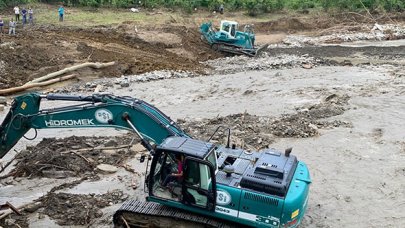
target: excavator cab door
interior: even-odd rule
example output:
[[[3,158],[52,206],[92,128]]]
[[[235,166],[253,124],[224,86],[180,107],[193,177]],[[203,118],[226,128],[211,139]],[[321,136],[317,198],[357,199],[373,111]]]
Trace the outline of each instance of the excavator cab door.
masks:
[[[200,159],[192,157],[186,157],[184,161],[184,177],[182,185],[182,203],[183,203],[189,206],[193,206],[198,208],[207,209],[211,211],[215,211],[216,193],[216,189],[215,170],[213,166],[210,162]]]

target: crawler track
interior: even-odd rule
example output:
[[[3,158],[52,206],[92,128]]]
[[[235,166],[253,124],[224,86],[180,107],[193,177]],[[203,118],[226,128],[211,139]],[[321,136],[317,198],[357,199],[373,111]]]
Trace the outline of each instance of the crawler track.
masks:
[[[196,227],[214,227],[227,228],[236,227],[236,225],[229,222],[203,216],[178,209],[151,202],[146,202],[134,200],[131,200],[124,203],[116,212],[113,217],[114,225],[116,227],[127,227],[127,225],[131,227],[167,227],[171,223],[177,227],[187,227],[191,226]],[[151,224],[151,222],[155,222],[155,224]],[[180,224],[186,222],[186,223],[181,225]]]

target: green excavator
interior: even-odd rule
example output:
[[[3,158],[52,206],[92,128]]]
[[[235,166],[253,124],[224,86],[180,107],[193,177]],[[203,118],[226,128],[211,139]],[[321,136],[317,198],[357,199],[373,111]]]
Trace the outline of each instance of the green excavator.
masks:
[[[231,144],[229,138],[230,131],[228,128],[228,141],[226,145],[216,145],[207,141],[196,140],[187,135],[177,124],[155,107],[139,99],[103,94],[85,96],[29,93],[15,98],[0,127],[0,159],[31,129],[72,128],[114,128],[123,129],[133,132],[140,138],[142,144],[150,153],[149,157],[140,160],[148,160],[146,182],[148,194],[146,201],[128,200],[114,213],[113,220],[115,227],[133,227],[137,225],[136,216],[155,216],[181,220],[187,220],[207,226],[219,227],[240,226],[265,227],[297,227],[303,219],[308,203],[309,188],[311,181],[307,166],[291,154],[291,148],[281,152],[271,149],[267,149],[257,152],[240,149]],[[43,100],[72,101],[70,105],[47,109],[39,107]],[[180,175],[168,182],[166,177],[178,172]]]

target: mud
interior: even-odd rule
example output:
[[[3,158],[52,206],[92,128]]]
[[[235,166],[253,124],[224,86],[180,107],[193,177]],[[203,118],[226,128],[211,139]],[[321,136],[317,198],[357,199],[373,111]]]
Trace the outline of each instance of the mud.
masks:
[[[86,195],[63,193],[50,193],[45,196],[38,199],[43,206],[40,213],[46,214],[60,225],[88,225],[96,219],[103,216],[102,208],[123,202],[128,196],[123,194],[123,192],[119,190],[115,190],[104,194],[98,195],[92,194]]]
[[[19,227],[24,228],[29,227],[29,222],[27,216],[21,215],[21,216],[14,214],[11,215],[7,217],[9,218],[0,221],[0,226],[5,227]]]
[[[121,165],[125,160],[134,155],[133,151],[129,150],[130,146],[127,147],[114,149],[114,147],[128,145],[131,141],[131,137],[127,136],[114,138],[104,137],[98,137],[86,138],[74,136],[62,139],[50,138],[46,138],[34,147],[29,147],[25,150],[20,152],[16,158],[17,162],[15,169],[10,172],[8,176],[17,177],[25,177],[32,178],[37,177],[60,178],[83,176],[87,175],[92,176],[96,175],[98,171],[95,167],[100,164],[107,164],[117,166]],[[106,150],[97,148],[112,148]]]
[[[0,49],[0,88],[6,88],[21,85],[40,76],[83,62],[105,62],[116,61],[118,65],[101,70],[95,70],[83,69],[78,72],[82,79],[102,77],[114,77],[123,75],[143,73],[158,70],[182,70],[194,72],[203,72],[206,67],[199,62],[222,56],[213,51],[200,40],[200,35],[196,28],[180,27],[173,26],[148,28],[140,27],[134,30],[135,25],[129,22],[115,27],[109,26],[83,29],[70,27],[42,26],[27,29],[17,34],[17,38],[2,35]],[[154,37],[156,33],[168,34],[167,39],[155,40],[148,39]],[[179,41],[174,43],[170,39],[175,35]]]

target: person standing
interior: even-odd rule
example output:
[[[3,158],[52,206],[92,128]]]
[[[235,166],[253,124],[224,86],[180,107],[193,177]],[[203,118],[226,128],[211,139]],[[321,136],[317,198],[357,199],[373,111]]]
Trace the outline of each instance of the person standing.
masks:
[[[225,13],[224,12],[224,6],[222,3],[219,8],[220,15],[221,14]]]
[[[62,22],[63,22],[64,18],[64,9],[63,5],[60,5],[59,10],[58,8],[59,17],[59,21]]]
[[[34,24],[33,21],[33,10],[30,6],[28,12],[29,17],[28,22],[28,23],[32,25]]]
[[[24,6],[21,12],[22,16],[22,21],[23,27],[27,22],[27,11]]]
[[[3,19],[0,17],[0,33],[3,33],[3,29],[4,23]]]
[[[15,6],[14,9],[15,14],[16,22],[19,21],[20,17],[20,11],[18,6]]]
[[[9,35],[15,35],[15,34],[16,20],[15,22],[13,18],[11,18],[9,24]]]

